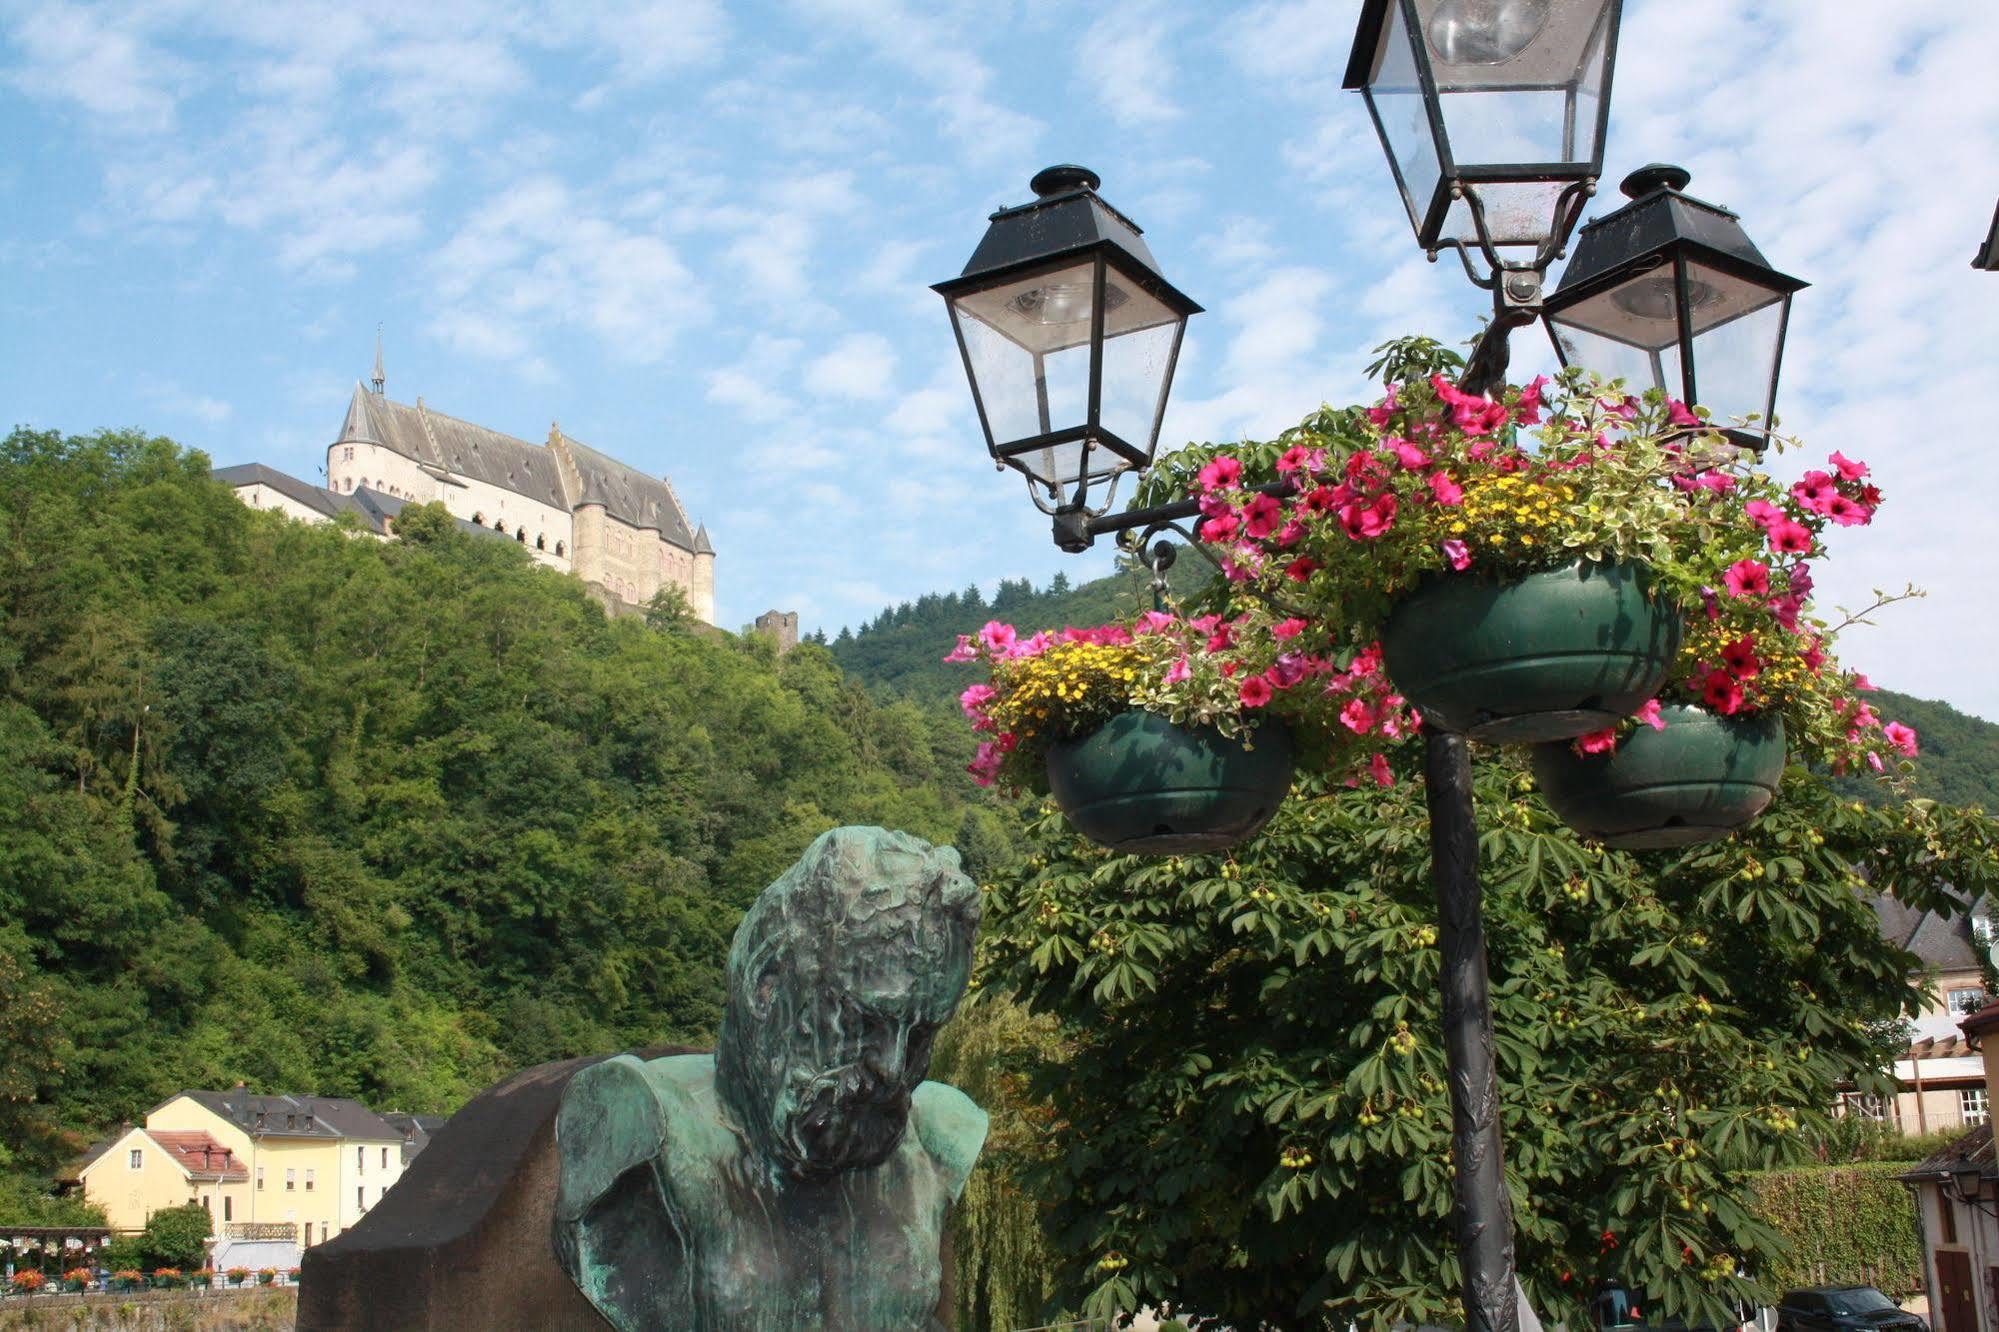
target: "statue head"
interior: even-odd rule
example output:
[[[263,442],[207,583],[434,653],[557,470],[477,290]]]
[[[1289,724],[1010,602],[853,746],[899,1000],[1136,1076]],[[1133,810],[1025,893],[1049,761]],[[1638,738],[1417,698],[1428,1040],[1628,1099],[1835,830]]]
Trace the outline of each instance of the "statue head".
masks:
[[[906,1126],[911,1094],[926,1076],[934,1034],[953,1013],[966,987],[980,908],[979,891],[960,870],[957,854],[900,832],[845,826],[821,835],[795,865],[758,897],[734,936],[727,968],[728,998],[716,1050],[717,1090],[761,1157],[784,1174],[810,1178],[879,1165],[893,1153]]]

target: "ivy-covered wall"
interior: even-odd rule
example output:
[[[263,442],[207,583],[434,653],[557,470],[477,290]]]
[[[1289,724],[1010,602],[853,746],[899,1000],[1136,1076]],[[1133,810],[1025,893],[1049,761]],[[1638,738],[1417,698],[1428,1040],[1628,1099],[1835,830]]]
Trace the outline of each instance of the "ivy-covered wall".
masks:
[[[1852,1165],[1824,1166],[1762,1172],[1752,1177],[1756,1216],[1789,1240],[1789,1253],[1758,1275],[1775,1293],[1820,1284],[1870,1284],[1899,1300],[1924,1291],[1923,1258],[1913,1194],[1894,1176],[1911,1168],[1911,1163],[1870,1162]]]

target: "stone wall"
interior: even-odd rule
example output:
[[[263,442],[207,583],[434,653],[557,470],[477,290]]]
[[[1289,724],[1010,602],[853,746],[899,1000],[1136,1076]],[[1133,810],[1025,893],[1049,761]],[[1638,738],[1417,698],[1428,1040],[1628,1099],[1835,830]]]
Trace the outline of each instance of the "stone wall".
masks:
[[[289,1332],[295,1323],[298,1290],[294,1286],[210,1292],[152,1291],[95,1295],[46,1295],[0,1298],[0,1332],[56,1331],[75,1332]]]

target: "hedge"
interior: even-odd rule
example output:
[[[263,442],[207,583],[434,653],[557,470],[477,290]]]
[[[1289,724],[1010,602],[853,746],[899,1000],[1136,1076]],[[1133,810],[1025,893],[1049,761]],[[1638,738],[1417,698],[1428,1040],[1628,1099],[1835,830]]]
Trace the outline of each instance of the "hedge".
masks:
[[[1910,1162],[1873,1162],[1761,1172],[1751,1176],[1756,1215],[1788,1240],[1791,1252],[1758,1275],[1775,1293],[1821,1284],[1872,1285],[1897,1300],[1925,1291],[1924,1266],[1913,1193],[1894,1176],[1913,1167]]]

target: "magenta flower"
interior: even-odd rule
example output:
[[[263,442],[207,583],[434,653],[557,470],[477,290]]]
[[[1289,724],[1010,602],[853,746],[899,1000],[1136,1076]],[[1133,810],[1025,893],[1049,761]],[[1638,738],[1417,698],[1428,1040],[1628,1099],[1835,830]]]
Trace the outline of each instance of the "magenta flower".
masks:
[[[1785,632],[1798,633],[1804,599],[1795,593],[1774,598],[1769,603],[1769,609]]]
[[[1225,542],[1234,538],[1240,525],[1237,518],[1232,512],[1205,520],[1199,530],[1202,541],[1213,543]]]
[[[1515,406],[1514,418],[1517,423],[1525,425],[1539,424],[1541,418],[1541,408],[1543,404],[1543,390],[1548,378],[1544,375],[1537,377],[1520,391]]]
[[[1370,423],[1378,429],[1385,427],[1398,407],[1397,385],[1390,385],[1387,393],[1378,405],[1366,409],[1365,414]]]
[[[1182,682],[1189,678],[1191,673],[1188,657],[1182,656],[1175,661],[1169,668],[1164,678],[1164,683],[1170,685]]]
[[[1454,571],[1463,571],[1471,565],[1472,559],[1469,547],[1464,541],[1457,539],[1448,539],[1441,543],[1442,552]]]
[[[1878,689],[1864,673],[1854,672],[1851,676],[1851,687],[1858,692],[1876,692]]]
[[[1843,495],[1836,495],[1826,503],[1824,513],[1840,526],[1868,525],[1871,521],[1872,510]]]
[[[979,642],[990,652],[997,654],[1003,653],[1014,646],[1017,636],[1016,631],[1013,626],[997,621],[988,621],[979,632]]]
[[[1281,526],[1284,516],[1283,506],[1274,496],[1258,494],[1243,509],[1243,524],[1246,535],[1250,538],[1260,540],[1268,537]]]
[[[1414,471],[1429,466],[1432,461],[1431,455],[1404,439],[1394,439],[1384,441],[1394,454],[1402,469]]]
[[[1203,490],[1232,489],[1239,487],[1242,470],[1241,461],[1231,456],[1223,455],[1211,460],[1199,470],[1198,480]]]
[[[959,695],[961,709],[966,717],[977,723],[983,721],[990,725],[989,721],[984,718],[984,708],[999,692],[990,685],[981,683],[970,686]]]
[[[1668,399],[1668,423],[1678,426],[1698,426],[1702,424],[1701,419],[1683,403],[1675,399]]]
[[[1787,517],[1765,527],[1768,540],[1773,551],[1789,554],[1806,554],[1811,551],[1813,540],[1811,530]]]
[[[1879,773],[1884,771],[1884,764],[1876,751],[1868,751],[1865,756],[1867,762],[1874,771]]]
[[[1791,489],[1792,496],[1809,511],[1824,514],[1832,500],[1839,497],[1837,486],[1830,474],[1822,471],[1808,471]]]
[[[1655,698],[1648,701],[1632,714],[1633,718],[1657,731],[1666,730],[1666,724],[1661,714],[1661,707],[1659,699]]]
[[[1176,616],[1162,611],[1145,611],[1138,618],[1137,634],[1144,635],[1161,633],[1178,623]]]
[[[1898,722],[1890,722],[1883,729],[1884,737],[1904,755],[1908,757],[1916,757],[1919,751],[1917,734],[1913,728]]]
[[[1750,679],[1759,674],[1761,663],[1754,651],[1753,639],[1746,635],[1724,646],[1722,650],[1723,664],[1736,679]]]
[[[1617,730],[1613,727],[1581,735],[1575,740],[1574,747],[1579,754],[1586,755],[1608,754],[1614,752],[1617,745]]]
[[[977,652],[970,635],[958,635],[956,647],[941,660],[948,663],[960,663],[976,659]]]
[[[1287,450],[1274,465],[1279,473],[1297,473],[1308,475],[1317,471],[1324,465],[1324,451],[1300,445]]]
[[[1703,704],[1711,710],[1723,715],[1732,715],[1741,710],[1745,700],[1744,691],[1734,677],[1726,670],[1715,670],[1708,673],[1703,682]]]
[[[1428,484],[1434,498],[1438,503],[1448,507],[1462,503],[1464,496],[1464,490],[1446,471],[1433,472],[1427,479]]]
[[[1307,620],[1297,617],[1290,617],[1271,626],[1269,631],[1273,637],[1282,640],[1292,639],[1309,626]]]
[[[1379,786],[1385,787],[1393,785],[1394,777],[1385,755],[1378,752],[1370,758],[1369,770],[1372,777]]]
[[[1355,698],[1348,701],[1339,713],[1341,722],[1350,730],[1358,734],[1364,734],[1373,729],[1377,721],[1377,714],[1363,699]]]
[[[1244,680],[1239,688],[1239,701],[1245,708],[1259,708],[1268,704],[1275,693],[1271,683],[1260,674]]]
[[[1752,559],[1743,559],[1728,568],[1724,574],[1724,583],[1731,595],[1738,598],[1761,598],[1767,596],[1770,590],[1768,565]]]
[[[1342,526],[1349,538],[1356,540],[1374,539],[1392,526],[1398,510],[1398,501],[1393,493],[1382,493],[1370,503],[1364,505],[1356,501],[1340,507],[1339,514]]]
[[[1761,499],[1753,499],[1744,504],[1744,513],[1753,521],[1767,530],[1779,522],[1790,521],[1789,515],[1779,506]]]
[[[1300,556],[1285,567],[1285,576],[1293,581],[1304,582],[1321,566],[1310,557]]]
[[[1846,458],[1842,453],[1836,451],[1830,455],[1830,461],[1838,472],[1841,478],[1850,481],[1857,481],[1869,475],[1869,468],[1865,463]]]

